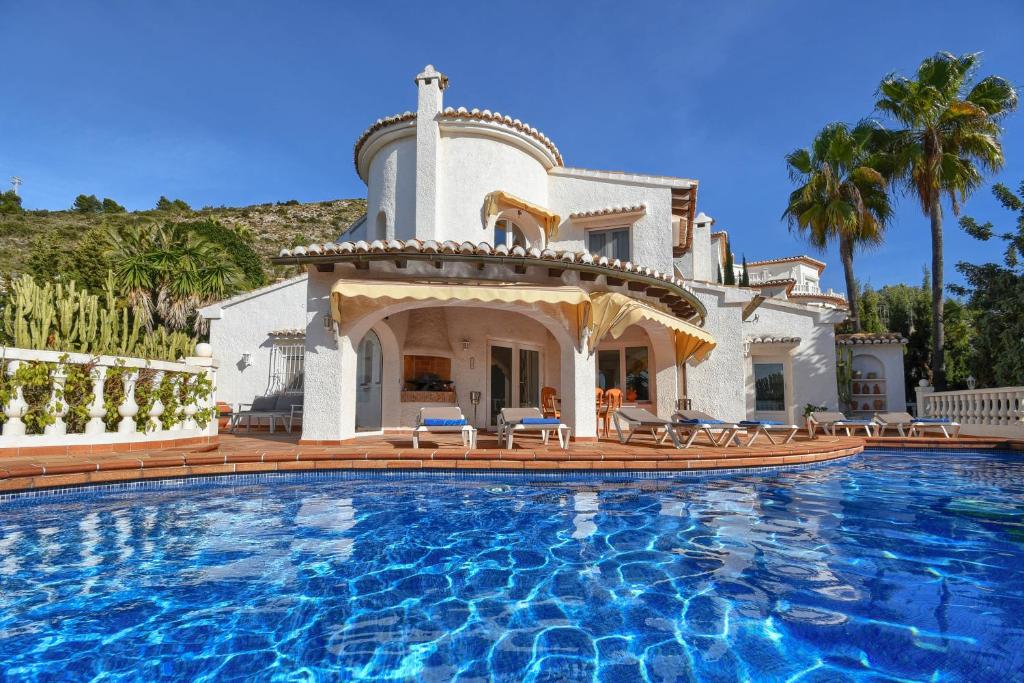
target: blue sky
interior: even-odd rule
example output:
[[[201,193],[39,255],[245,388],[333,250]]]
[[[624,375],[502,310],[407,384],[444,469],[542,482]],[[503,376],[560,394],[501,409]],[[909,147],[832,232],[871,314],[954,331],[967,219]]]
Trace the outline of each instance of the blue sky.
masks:
[[[416,108],[413,75],[430,62],[451,77],[445,104],[498,110],[531,123],[553,138],[570,166],[676,175],[700,180],[698,206],[730,232],[735,250],[751,259],[809,252],[779,219],[791,187],[782,158],[831,120],[856,120],[871,113],[878,81],[890,70],[910,74],[922,58],[938,50],[984,52],[983,74],[998,73],[1024,89],[1024,2],[821,1],[536,3],[372,3],[248,1],[0,1],[0,40],[6,65],[0,107],[0,178],[21,175],[26,207],[65,209],[79,192],[111,197],[134,209],[151,207],[159,195],[183,198],[194,206],[366,196],[351,163],[352,143],[378,117]],[[858,277],[875,285],[918,280],[929,257],[927,222],[912,201],[903,199],[884,248],[858,256]],[[1005,121],[1006,169],[996,178],[1015,187],[1024,177],[1024,110]],[[972,242],[949,218],[946,233],[947,262],[998,259],[998,247]],[[986,187],[967,203],[966,213],[1008,225],[1012,217],[996,205]],[[834,252],[824,283],[842,289],[842,274]]]

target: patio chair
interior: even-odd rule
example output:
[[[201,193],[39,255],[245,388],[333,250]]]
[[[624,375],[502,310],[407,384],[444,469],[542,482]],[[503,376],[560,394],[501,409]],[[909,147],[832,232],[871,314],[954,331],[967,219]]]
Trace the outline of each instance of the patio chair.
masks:
[[[542,439],[542,443],[546,445],[552,432],[556,434],[560,446],[563,450],[567,448],[571,430],[567,425],[561,423],[560,418],[546,418],[537,407],[529,408],[503,408],[500,412],[498,418],[498,435],[499,443],[504,441],[508,449],[513,448],[514,438],[517,433],[539,433]]]
[[[681,438],[687,438],[683,447],[689,448],[701,433],[705,434],[714,446],[727,448],[737,437],[741,427],[737,424],[716,419],[700,411],[690,410],[682,410],[673,414],[672,419],[675,430],[680,433]],[[718,436],[714,435],[717,430]]]
[[[543,410],[543,416],[547,418],[560,418],[560,400],[557,395],[557,389],[550,387],[543,387],[541,391],[541,403]]]
[[[912,437],[916,435],[923,435],[927,429],[940,430],[945,438],[959,438],[960,424],[947,418],[925,418],[913,417],[907,412],[888,412],[875,415],[874,419],[878,426],[878,435],[884,435],[886,429],[895,428],[901,437]]]
[[[666,438],[670,438],[675,448],[683,448],[672,421],[661,418],[645,409],[633,407],[620,407],[611,417],[620,443],[627,444],[637,432],[648,429],[659,445],[663,443]],[[664,430],[664,434],[658,436],[658,430]]]
[[[814,438],[816,427],[821,427],[823,432],[835,437],[838,429],[844,429],[847,436],[852,436],[851,429],[855,431],[863,427],[868,437],[873,437],[872,428],[878,426],[873,420],[861,419],[850,419],[840,412],[814,411],[807,416],[807,425],[810,438]]]
[[[787,444],[791,442],[799,429],[797,425],[768,420],[743,420],[738,423],[740,428],[749,434],[749,438],[743,445],[747,447],[751,446],[759,436],[763,435],[773,445]],[[773,436],[773,432],[783,439],[777,442]]]
[[[268,420],[270,433],[274,433],[276,421],[280,420],[283,427],[291,431],[287,421],[288,413],[277,409],[279,396],[258,396],[250,403],[239,403],[236,411],[231,414],[229,432],[233,434],[244,420],[247,432],[251,431],[252,422],[255,417],[257,427],[263,419]]]
[[[417,424],[412,433],[413,448],[418,450],[420,435],[428,433],[460,433],[464,447],[476,448],[477,434],[476,428],[469,424],[459,407],[425,407],[420,409],[417,419]]]
[[[599,413],[599,417],[603,426],[604,436],[610,436],[610,426],[612,415],[622,407],[623,399],[623,393],[621,389],[615,388],[611,388],[604,392],[602,403],[603,409]]]

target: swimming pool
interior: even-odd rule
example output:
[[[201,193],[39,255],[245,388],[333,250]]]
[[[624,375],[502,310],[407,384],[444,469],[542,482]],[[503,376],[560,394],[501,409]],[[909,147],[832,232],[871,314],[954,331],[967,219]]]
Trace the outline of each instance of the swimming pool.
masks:
[[[103,492],[0,504],[0,678],[15,680],[235,680],[271,679],[566,680],[1008,680],[1024,668],[1024,455],[909,452],[872,452],[826,466],[770,473],[664,478],[404,475],[275,476],[243,483],[227,481],[127,492]]]

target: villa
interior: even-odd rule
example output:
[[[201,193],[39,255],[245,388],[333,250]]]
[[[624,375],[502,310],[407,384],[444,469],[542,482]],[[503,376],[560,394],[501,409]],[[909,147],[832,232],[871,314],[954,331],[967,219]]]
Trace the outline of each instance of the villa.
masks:
[[[719,280],[727,261],[727,236],[697,207],[698,180],[568,167],[556,145],[536,128],[495,111],[444,107],[448,78],[429,65],[416,77],[417,109],[377,120],[354,143],[354,165],[367,187],[367,213],[336,242],[282,250],[274,263],[304,268],[306,273],[204,308],[218,374],[218,400],[231,404],[250,403],[256,396],[303,394],[302,441],[326,443],[411,429],[422,406],[457,406],[480,429],[494,426],[503,407],[539,406],[545,386],[558,393],[561,418],[578,442],[597,438],[595,388],[621,388],[626,402],[665,416],[688,405],[724,420],[765,419],[797,423],[806,404],[838,408],[836,324],[847,318],[845,297],[819,288],[824,262],[804,256],[750,262],[750,287],[725,286]],[[901,340],[876,347],[877,338],[838,339],[857,356],[853,368],[876,379],[866,390],[878,394],[887,377],[886,409],[904,410]]]

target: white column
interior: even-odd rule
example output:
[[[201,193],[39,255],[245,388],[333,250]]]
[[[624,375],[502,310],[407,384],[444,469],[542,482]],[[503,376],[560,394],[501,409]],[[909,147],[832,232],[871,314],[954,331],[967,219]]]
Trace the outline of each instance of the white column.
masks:
[[[123,374],[122,380],[124,392],[124,396],[120,406],[118,408],[118,413],[122,418],[118,424],[118,433],[132,433],[136,431],[136,423],[134,419],[138,412],[139,407],[135,399],[135,388],[138,377],[138,373],[134,371]]]
[[[416,236],[420,239],[437,239],[439,172],[441,152],[441,140],[438,117],[443,105],[443,91],[447,84],[446,77],[429,65],[415,78],[418,88],[418,103],[416,125],[416,171],[415,190],[416,194],[415,217]]]
[[[28,413],[28,405],[24,398],[22,388],[18,387],[14,391],[6,406],[4,406],[4,413],[7,419],[3,426],[3,436],[23,436],[26,432],[26,426],[22,419]],[[23,361],[10,361],[7,366],[7,372],[12,378],[21,365]]]
[[[596,372],[596,358],[585,349],[581,351],[572,345],[563,343],[561,351],[561,384],[560,393],[562,397],[562,421],[572,429],[573,436],[580,439],[593,439],[597,437],[597,422],[595,402]]]
[[[338,359],[340,367],[339,401],[330,416],[336,416],[336,422],[334,427],[337,431],[337,436],[326,436],[325,440],[346,439],[354,437],[356,433],[356,423],[355,416],[358,393],[357,370],[358,357],[357,352],[358,345],[361,339],[352,339],[346,335],[338,338]],[[303,413],[308,414],[308,410]]]
[[[927,417],[931,416],[928,403],[931,396],[934,392],[934,387],[929,386],[926,380],[921,380],[919,386],[915,387],[917,406],[917,416],[922,417]]]
[[[64,388],[67,378],[58,364],[51,373],[52,387],[48,407],[49,412],[54,415],[54,423],[44,426],[44,435],[66,435],[66,425],[63,418],[68,413],[68,405],[64,395]]]
[[[92,370],[91,375],[93,382],[93,400],[90,405],[88,412],[90,419],[86,425],[84,430],[86,434],[102,434],[106,432],[106,427],[104,419],[105,415],[104,396],[104,387],[107,370],[107,367],[97,365]]]
[[[159,397],[159,390],[165,373],[162,371],[157,371],[152,378],[151,388],[154,398],[148,413],[147,431],[160,431],[163,429],[161,417],[165,410],[165,407]]]

